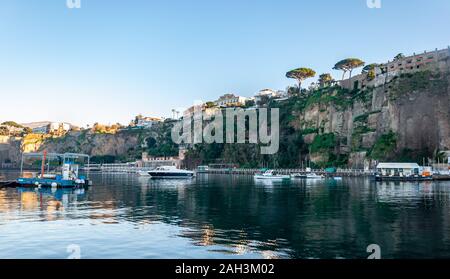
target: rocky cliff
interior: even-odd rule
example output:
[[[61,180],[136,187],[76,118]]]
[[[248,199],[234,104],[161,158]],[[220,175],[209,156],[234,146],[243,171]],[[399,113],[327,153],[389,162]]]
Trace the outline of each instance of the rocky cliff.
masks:
[[[21,152],[39,152],[45,150],[48,152],[61,153],[82,153],[91,155],[94,161],[105,162],[122,162],[133,161],[140,159],[143,151],[149,152],[151,155],[160,156],[172,156],[178,154],[178,150],[175,145],[169,142],[171,128],[173,123],[167,122],[156,125],[150,129],[126,129],[111,133],[96,132],[92,130],[74,131],[68,133],[61,137],[51,136],[52,135],[29,134],[22,138],[16,137],[12,137],[0,136],[0,163],[4,165],[6,163],[11,163],[16,166],[20,163]]]
[[[397,159],[416,160],[421,156],[429,156],[435,149],[450,150],[450,74],[441,72],[437,73],[427,71],[414,73],[401,75],[389,82],[376,87],[370,87],[360,90],[349,91],[338,88],[331,88],[317,91],[307,98],[305,108],[296,112],[296,117],[290,124],[305,132],[304,138],[305,142],[314,146],[325,135],[333,135],[335,139],[334,146],[319,147],[311,151],[312,161],[321,162],[327,160],[329,154],[349,154],[349,164],[354,167],[362,167],[371,160],[384,160]]]
[[[4,165],[15,164],[13,163],[19,162],[21,155],[21,151],[20,153],[21,147],[21,138],[12,137],[8,136],[0,136],[0,167]]]
[[[294,96],[283,102],[270,102],[268,106],[280,108],[280,151],[272,156],[262,156],[255,145],[244,145],[204,144],[191,147],[186,156],[186,165],[192,167],[199,164],[220,163],[234,163],[244,167],[299,167],[306,159],[322,167],[331,166],[347,166],[362,168],[379,161],[413,161],[422,162],[422,158],[430,158],[435,150],[450,150],[450,71],[427,71],[401,74],[384,82],[362,88],[351,90],[337,86],[321,88]],[[170,132],[173,123],[166,122],[147,130],[122,130],[116,133],[106,133],[87,130],[69,133],[62,137],[35,135],[28,135],[23,138],[0,137],[0,163],[19,162],[21,151],[32,152],[44,150],[61,153],[68,152],[85,153],[95,157],[108,156],[114,161],[133,161],[141,157],[141,152],[145,151],[154,156],[169,156],[178,154],[177,146],[171,141]]]

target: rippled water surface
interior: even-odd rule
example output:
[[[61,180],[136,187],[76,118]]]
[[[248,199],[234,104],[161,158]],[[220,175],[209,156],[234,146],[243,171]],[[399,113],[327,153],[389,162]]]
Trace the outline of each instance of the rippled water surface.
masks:
[[[378,183],[365,179],[348,178],[341,181],[329,180],[307,182],[300,180],[286,183],[256,182],[250,176],[201,175],[192,180],[151,180],[133,175],[115,174],[93,174],[92,178],[94,185],[87,190],[68,190],[0,189],[0,258],[67,258],[79,252],[82,258],[368,258],[367,245],[379,244],[383,258],[450,258],[450,182],[404,183]],[[17,178],[17,172],[0,172],[5,178]]]

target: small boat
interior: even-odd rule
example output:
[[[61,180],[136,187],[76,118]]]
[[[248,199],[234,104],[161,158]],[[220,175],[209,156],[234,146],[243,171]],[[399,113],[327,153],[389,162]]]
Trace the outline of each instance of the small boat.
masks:
[[[198,166],[196,172],[199,173],[208,173],[209,169],[209,166]]]
[[[87,158],[89,165],[89,160],[90,156],[85,154],[65,153],[66,154],[48,153],[45,151],[42,153],[22,153],[22,163],[25,157],[34,158],[41,158],[41,172],[36,176],[34,175],[30,177],[18,177],[13,186],[30,187],[72,188],[88,187],[92,183],[87,176],[79,175],[79,165],[75,161],[80,158]],[[55,161],[57,160],[61,162],[61,167],[53,172],[49,172],[50,164],[51,160]],[[21,167],[21,172],[23,175],[23,164]],[[45,170],[47,164],[47,173]]]
[[[145,177],[150,177],[150,175],[148,171],[138,171],[137,174],[138,176]]]
[[[193,171],[184,170],[178,169],[174,166],[163,166],[147,172],[150,177],[156,179],[160,178],[169,179],[182,179],[193,178],[195,174]]]
[[[23,177],[17,179],[16,182],[19,185],[25,187],[48,187],[69,188],[73,188],[80,187],[89,186],[90,182],[86,177],[78,174],[78,165],[74,164],[67,163],[63,165],[62,174],[41,174],[36,177],[27,178]]]
[[[325,176],[319,175],[318,175],[315,173],[308,173],[310,174],[306,174],[306,179],[323,179],[324,177]]]
[[[304,179],[306,178],[306,174],[296,173],[294,174],[293,175],[292,173],[291,178],[296,179]]]
[[[261,180],[259,179],[272,180],[289,180],[292,178],[288,175],[279,175],[275,173],[276,172],[272,170],[268,170],[263,173],[259,173],[254,175],[254,179]]]
[[[292,174],[291,176],[292,178],[301,179],[323,179],[324,177],[325,176],[319,175],[318,175],[315,173],[310,173],[302,174],[298,173],[296,174]]]

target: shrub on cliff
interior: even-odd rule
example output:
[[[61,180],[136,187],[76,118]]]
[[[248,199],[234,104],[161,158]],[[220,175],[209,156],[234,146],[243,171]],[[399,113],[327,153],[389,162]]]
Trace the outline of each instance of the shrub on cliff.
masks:
[[[395,151],[397,143],[397,137],[395,133],[391,131],[388,133],[383,135],[377,140],[369,154],[369,155],[372,159],[379,160],[386,160],[394,156],[393,152]]]
[[[313,142],[310,146],[310,149],[311,153],[330,150],[334,148],[336,139],[334,133],[329,133],[325,134],[319,135],[315,137]]]

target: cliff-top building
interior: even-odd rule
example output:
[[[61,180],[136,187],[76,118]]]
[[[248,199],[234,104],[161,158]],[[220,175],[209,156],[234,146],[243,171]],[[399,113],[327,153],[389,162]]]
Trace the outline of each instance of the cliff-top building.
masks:
[[[156,123],[162,122],[163,120],[162,118],[152,117],[144,117],[140,115],[136,117],[136,119],[135,126],[141,128],[150,128]]]
[[[447,48],[430,52],[426,51],[422,53],[403,57],[403,56],[395,58],[395,59],[384,64],[378,65],[372,70],[374,75],[371,79],[368,72],[357,75],[349,79],[344,80],[340,82],[341,86],[350,90],[357,89],[363,89],[368,86],[378,86],[388,82],[397,76],[426,70],[447,72],[450,68],[450,47]]]
[[[273,99],[277,100],[278,99],[282,99],[286,97],[286,93],[284,91],[278,90],[277,91],[272,89],[261,89],[254,97],[256,107],[260,107],[266,105],[267,101]]]
[[[215,105],[219,107],[234,107],[245,106],[245,104],[248,99],[249,98],[233,95],[235,94],[226,94],[222,96],[219,99],[214,102]]]

